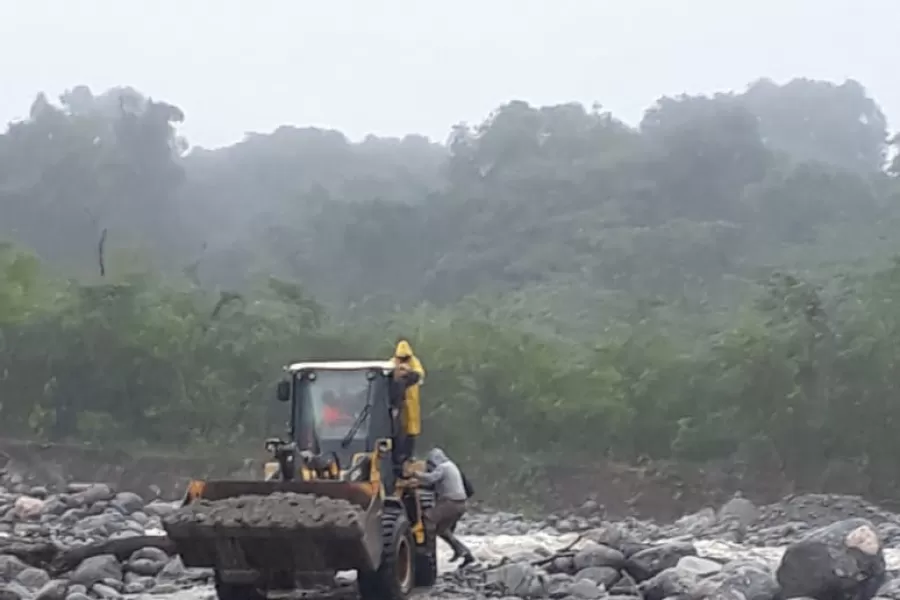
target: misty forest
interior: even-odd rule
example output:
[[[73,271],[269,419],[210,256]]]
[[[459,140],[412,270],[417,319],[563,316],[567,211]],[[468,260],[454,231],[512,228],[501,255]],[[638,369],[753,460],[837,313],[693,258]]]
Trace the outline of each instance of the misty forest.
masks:
[[[840,460],[869,476],[895,479],[900,446],[900,202],[900,181],[884,113],[860,83],[797,79],[781,85],[762,79],[735,93],[661,98],[634,128],[597,105],[536,106],[510,100],[479,123],[454,125],[440,144],[416,134],[351,142],[339,131],[286,126],[221,149],[191,148],[177,128],[186,119],[175,99],[151,99],[152,90],[72,88],[57,100],[38,94],[27,119],[9,124],[0,145],[0,433],[10,436],[172,449],[260,448],[263,436],[281,432],[285,416],[272,391],[284,364],[295,359],[389,358],[397,335],[407,335],[428,372],[423,394],[425,442],[438,442],[465,464],[522,454],[518,467],[561,456],[580,464],[603,457],[628,463],[647,459],[765,461],[800,479]]]

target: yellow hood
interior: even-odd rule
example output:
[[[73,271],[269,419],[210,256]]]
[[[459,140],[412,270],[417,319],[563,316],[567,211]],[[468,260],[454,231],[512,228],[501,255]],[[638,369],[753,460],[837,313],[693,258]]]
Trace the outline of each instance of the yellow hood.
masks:
[[[394,354],[394,357],[400,358],[407,357],[412,357],[413,353],[412,349],[410,345],[407,341],[403,340],[397,344]]]
[[[405,357],[409,357],[408,365],[414,370],[419,373],[420,377],[419,384],[423,383],[425,376],[425,371],[423,366],[418,358],[414,354],[410,344],[405,340],[401,340],[397,345],[393,356],[393,360],[397,360]]]

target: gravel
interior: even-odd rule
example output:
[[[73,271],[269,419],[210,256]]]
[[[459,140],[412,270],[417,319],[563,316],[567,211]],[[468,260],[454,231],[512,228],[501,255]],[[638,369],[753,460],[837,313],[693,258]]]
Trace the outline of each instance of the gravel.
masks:
[[[548,598],[560,600],[661,600],[672,597],[773,600],[785,594],[802,594],[822,600],[867,600],[876,597],[900,600],[900,516],[856,497],[836,495],[809,494],[791,496],[771,505],[757,506],[739,495],[721,507],[708,507],[668,524],[636,519],[607,520],[602,507],[591,501],[571,511],[532,519],[512,512],[488,511],[467,515],[456,531],[471,548],[479,563],[462,570],[447,562],[449,551],[440,545],[438,584],[416,595],[437,598]],[[115,490],[103,483],[71,484],[61,490],[25,485],[20,477],[7,475],[0,479],[0,600],[110,600],[137,596],[176,600],[205,600],[213,595],[209,570],[187,569],[157,535],[206,527],[230,528],[263,527],[289,532],[299,527],[338,532],[343,536],[362,536],[359,508],[346,502],[295,494],[235,498],[215,503],[201,501],[180,510],[175,503],[148,501],[133,492]],[[60,562],[60,556],[112,540],[130,540],[108,551]],[[341,580],[352,584],[353,575],[341,574]]]

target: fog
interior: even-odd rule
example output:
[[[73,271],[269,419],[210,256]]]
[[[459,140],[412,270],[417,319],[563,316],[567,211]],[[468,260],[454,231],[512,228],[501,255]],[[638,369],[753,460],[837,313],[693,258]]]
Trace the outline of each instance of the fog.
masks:
[[[705,0],[677,3],[648,0],[606,0],[602,2],[518,0],[422,2],[412,0],[319,2],[276,0],[255,3],[207,0],[128,3],[112,0],[67,3],[60,0],[0,1],[0,67],[3,73],[0,118],[22,117],[38,89],[53,97],[79,83],[98,90],[125,84],[177,103],[189,116],[182,131],[192,143],[213,148],[238,141],[246,131],[268,132],[285,123],[337,128],[356,140],[369,133],[397,136],[416,131],[443,142],[451,124],[461,120],[477,122],[501,103],[516,97],[539,105],[571,101],[598,102],[628,123],[638,122],[645,107],[662,95],[736,89],[763,75],[780,82],[798,76],[839,81],[851,77],[863,81],[890,116],[900,112],[900,84],[893,75],[900,46],[894,24],[900,21],[900,5],[889,0],[799,0],[740,3]]]

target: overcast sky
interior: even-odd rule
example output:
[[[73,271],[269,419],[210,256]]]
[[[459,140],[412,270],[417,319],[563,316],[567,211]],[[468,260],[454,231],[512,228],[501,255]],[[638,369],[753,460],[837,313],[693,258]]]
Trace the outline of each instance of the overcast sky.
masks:
[[[5,121],[23,117],[38,90],[56,98],[64,89],[85,83],[97,93],[114,85],[130,85],[151,96],[179,105],[188,117],[182,130],[192,143],[210,147],[236,142],[248,131],[268,132],[282,124],[336,127],[356,140],[367,133],[390,135],[418,132],[443,141],[452,122],[480,120],[499,104],[518,97],[539,105],[569,101],[598,102],[628,122],[638,121],[644,108],[661,95],[739,89],[762,75],[781,82],[798,75],[831,80],[858,79],[880,103],[893,124],[900,122],[900,79],[896,75],[900,58],[900,0],[885,0],[452,0],[0,0],[0,117]]]

